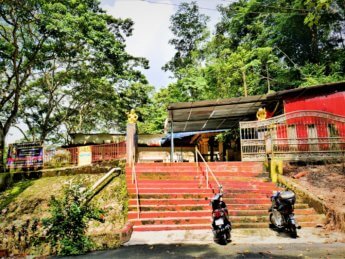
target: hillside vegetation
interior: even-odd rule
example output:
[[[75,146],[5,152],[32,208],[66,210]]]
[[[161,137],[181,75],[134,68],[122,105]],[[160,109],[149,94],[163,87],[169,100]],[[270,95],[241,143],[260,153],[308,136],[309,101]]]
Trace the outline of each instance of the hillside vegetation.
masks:
[[[71,176],[49,177],[40,179],[16,183],[10,188],[0,194],[0,206],[1,210],[0,219],[0,248],[8,249],[15,254],[49,254],[49,247],[38,241],[44,240],[44,233],[41,220],[50,216],[49,207],[49,202],[52,195],[58,198],[62,196],[64,187],[72,181],[74,183],[82,183],[84,187],[89,187],[103,175],[75,175]],[[92,199],[91,204],[97,206],[105,211],[105,223],[95,222],[90,222],[87,233],[95,243],[95,249],[112,248],[120,246],[118,232],[125,225],[127,214],[127,194],[124,176],[122,174],[117,177],[97,195]]]

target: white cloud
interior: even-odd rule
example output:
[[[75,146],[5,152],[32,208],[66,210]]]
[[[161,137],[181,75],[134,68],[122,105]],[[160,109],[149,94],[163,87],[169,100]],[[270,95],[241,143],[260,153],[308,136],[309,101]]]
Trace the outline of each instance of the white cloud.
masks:
[[[169,28],[170,22],[169,20],[171,15],[175,12],[175,7],[171,5],[152,4],[148,2],[136,0],[137,1],[128,0],[126,1],[115,1],[109,4],[104,3],[103,7],[108,13],[115,17],[124,18],[131,18],[134,22],[134,28],[133,35],[126,40],[127,44],[127,51],[133,55],[147,58],[150,62],[150,70],[144,72],[151,83],[157,87],[165,85],[169,82],[168,75],[163,72],[160,68],[174,55],[174,48],[168,44],[168,40],[173,37]]]

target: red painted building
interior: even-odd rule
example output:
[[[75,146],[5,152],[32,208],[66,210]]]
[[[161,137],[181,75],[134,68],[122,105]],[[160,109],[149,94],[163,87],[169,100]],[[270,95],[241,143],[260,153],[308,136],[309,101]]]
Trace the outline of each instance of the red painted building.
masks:
[[[345,115],[345,84],[341,83],[332,84],[312,87],[305,90],[298,89],[286,92],[286,95],[282,95],[284,112],[286,119],[285,123],[276,125],[276,139],[294,139],[299,140],[297,145],[295,145],[295,150],[302,151],[323,151],[331,149],[332,141],[333,140],[339,143],[345,140],[345,125],[344,121]]]
[[[328,84],[283,91],[268,95],[263,105],[269,112],[274,113],[272,117],[262,121],[241,123],[242,143],[242,159],[249,160],[260,160],[264,159],[265,148],[261,148],[264,144],[264,136],[269,135],[272,142],[271,150],[274,157],[287,160],[301,160],[317,159],[322,160],[342,157],[345,150],[345,82],[339,82]]]
[[[307,96],[297,97],[289,99],[284,100],[284,107],[285,113],[296,111],[310,110],[314,110],[326,112],[331,113],[336,115],[345,116],[345,85],[344,87],[344,91],[325,94],[317,95],[317,91],[314,96]]]

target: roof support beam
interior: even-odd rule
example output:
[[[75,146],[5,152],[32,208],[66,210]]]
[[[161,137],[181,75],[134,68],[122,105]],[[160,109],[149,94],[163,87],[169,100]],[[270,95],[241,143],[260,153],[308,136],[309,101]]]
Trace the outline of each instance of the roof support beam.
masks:
[[[170,162],[173,163],[174,161],[174,135],[173,124],[173,120],[169,123],[171,123],[171,147]]]

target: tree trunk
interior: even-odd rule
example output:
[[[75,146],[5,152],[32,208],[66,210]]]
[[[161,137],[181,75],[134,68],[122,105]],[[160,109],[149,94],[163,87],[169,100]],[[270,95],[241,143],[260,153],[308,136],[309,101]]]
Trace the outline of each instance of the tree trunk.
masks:
[[[242,75],[244,90],[244,96],[247,97],[247,88],[246,77],[246,73],[245,69],[242,69]]]
[[[318,46],[318,37],[317,26],[315,25],[313,25],[311,29],[312,39],[311,46],[311,50],[312,54],[310,60],[313,63],[318,63],[319,59]]]
[[[0,173],[1,173],[5,172],[6,168],[6,164],[4,160],[5,156],[5,137],[4,130],[2,129],[0,129]]]
[[[266,62],[266,69],[267,83],[268,90],[267,93],[270,93],[270,82],[269,75],[270,77],[269,73],[268,66]]]

